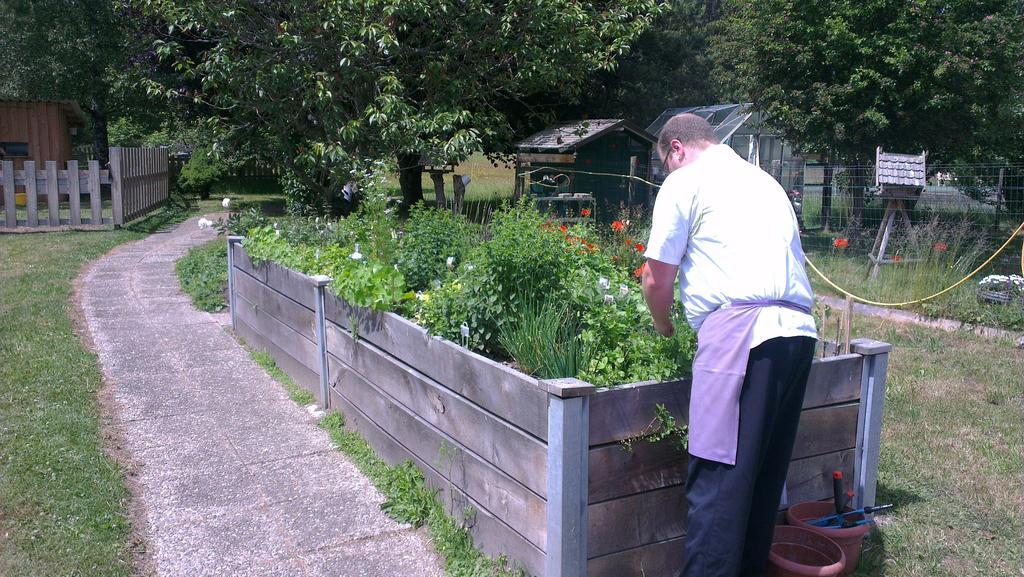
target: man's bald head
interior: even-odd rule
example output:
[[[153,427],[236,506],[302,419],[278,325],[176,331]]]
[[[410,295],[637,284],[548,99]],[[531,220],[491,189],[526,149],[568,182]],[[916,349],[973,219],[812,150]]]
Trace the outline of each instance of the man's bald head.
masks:
[[[718,143],[711,125],[702,117],[689,113],[685,113],[674,116],[667,121],[659,134],[658,149],[660,157],[664,159],[671,151],[671,141],[678,140],[682,145],[699,149],[703,149]]]

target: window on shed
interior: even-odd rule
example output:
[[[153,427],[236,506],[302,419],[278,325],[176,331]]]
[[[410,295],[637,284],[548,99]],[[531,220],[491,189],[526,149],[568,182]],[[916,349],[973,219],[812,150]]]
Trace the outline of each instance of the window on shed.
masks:
[[[0,158],[23,157],[29,157],[28,143],[24,142],[0,142]]]

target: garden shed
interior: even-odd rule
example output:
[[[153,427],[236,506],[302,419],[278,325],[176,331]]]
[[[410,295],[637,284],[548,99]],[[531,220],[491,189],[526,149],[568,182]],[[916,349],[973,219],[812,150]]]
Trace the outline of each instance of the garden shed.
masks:
[[[34,161],[40,163],[47,161],[55,161],[61,165],[72,158],[71,137],[86,125],[86,117],[78,103],[72,100],[8,100],[0,99],[0,160],[13,160],[17,169],[21,169],[25,161]]]
[[[516,171],[517,177],[517,192],[525,192],[537,197],[555,197],[560,194],[591,195],[600,214],[616,214],[620,204],[631,205],[645,203],[648,196],[648,186],[641,181],[623,177],[631,175],[647,180],[656,139],[642,128],[624,119],[591,119],[565,122],[540,131],[517,143]]]

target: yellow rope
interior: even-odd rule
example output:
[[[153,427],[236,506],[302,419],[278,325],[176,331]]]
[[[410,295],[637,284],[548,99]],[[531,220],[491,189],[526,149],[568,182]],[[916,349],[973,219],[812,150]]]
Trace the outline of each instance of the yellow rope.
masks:
[[[858,296],[840,287],[817,268],[808,256],[806,260],[808,266],[831,287],[846,296],[852,299],[866,304],[885,307],[900,307],[924,302],[936,298],[956,289],[975,276],[989,264],[1008,246],[1012,243],[1014,239],[1024,228],[1024,222],[1022,222],[1006,241],[984,262],[965,277],[953,285],[931,295],[922,298],[909,301],[889,303],[875,301]],[[1021,272],[1024,277],[1024,241],[1022,241]]]
[[[1010,236],[989,258],[961,280],[943,290],[922,298],[909,301],[888,303],[876,301],[859,296],[844,289],[838,285],[817,268],[810,258],[806,257],[807,265],[823,280],[835,290],[852,299],[866,304],[885,307],[901,307],[928,301],[943,295],[959,287],[975,276],[1000,255],[1005,248],[1011,244],[1014,238],[1024,230],[1024,221]],[[614,177],[639,181],[659,189],[659,185],[636,176],[585,171],[559,169],[552,167],[542,167],[537,169],[519,173],[520,176],[528,176],[540,171],[555,171],[560,172],[557,176],[566,176],[562,173],[571,173]],[[1021,273],[1024,277],[1024,240],[1022,240]],[[556,187],[559,185],[545,185],[541,186]]]

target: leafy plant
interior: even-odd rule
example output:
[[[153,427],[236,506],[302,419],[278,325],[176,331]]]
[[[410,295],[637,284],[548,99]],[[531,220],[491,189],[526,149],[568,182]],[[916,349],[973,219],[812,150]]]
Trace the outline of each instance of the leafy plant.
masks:
[[[625,450],[631,451],[637,442],[648,442],[653,444],[668,440],[680,451],[686,451],[688,447],[688,426],[684,424],[680,425],[664,404],[656,404],[654,418],[641,433],[623,440],[622,444]]]
[[[227,243],[219,239],[192,249],[176,263],[175,269],[183,291],[191,297],[194,307],[207,312],[216,312],[225,308],[225,292],[227,288]]]
[[[421,290],[429,288],[432,281],[436,279],[444,279],[448,273],[463,262],[468,254],[481,239],[480,228],[470,223],[461,215],[455,215],[446,210],[430,208],[422,204],[417,204],[411,209],[409,217],[405,224],[397,254],[397,264],[412,289]]]

